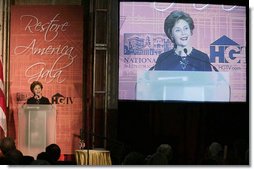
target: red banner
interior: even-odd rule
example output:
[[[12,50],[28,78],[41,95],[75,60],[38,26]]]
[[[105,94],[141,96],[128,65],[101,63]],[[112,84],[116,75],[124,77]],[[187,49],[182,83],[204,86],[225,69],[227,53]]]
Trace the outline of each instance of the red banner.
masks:
[[[79,130],[82,126],[82,92],[83,86],[82,82],[83,68],[83,12],[81,6],[47,6],[12,6],[11,11],[10,68],[10,92],[11,96],[10,107],[14,112],[16,135],[16,139],[18,136],[17,132],[18,122],[17,115],[19,106],[26,102],[27,99],[33,95],[30,90],[30,83],[37,80],[43,83],[43,96],[47,96],[52,104],[56,104],[57,112],[56,143],[61,147],[62,153],[73,153],[74,149],[78,148],[79,140],[76,134],[79,134]]]

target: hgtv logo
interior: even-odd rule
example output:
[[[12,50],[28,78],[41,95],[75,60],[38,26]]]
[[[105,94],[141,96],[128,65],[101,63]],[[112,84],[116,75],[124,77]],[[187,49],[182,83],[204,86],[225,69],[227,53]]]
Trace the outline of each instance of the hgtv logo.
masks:
[[[52,97],[51,103],[54,104],[73,104],[73,100],[72,97],[66,97],[60,94],[61,93],[57,93],[53,96]]]
[[[231,39],[224,35],[218,39],[211,44],[210,47],[210,62],[213,63],[228,63],[235,64],[245,62],[245,57],[242,55],[245,55],[245,52],[243,46],[241,46],[237,43]]]

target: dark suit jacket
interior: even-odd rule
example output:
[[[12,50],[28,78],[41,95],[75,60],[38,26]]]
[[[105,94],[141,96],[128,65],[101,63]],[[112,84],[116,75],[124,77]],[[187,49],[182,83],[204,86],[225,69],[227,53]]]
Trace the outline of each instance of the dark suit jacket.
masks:
[[[212,71],[208,55],[198,50],[193,48],[192,52],[187,56],[185,61],[183,61],[181,56],[177,55],[174,50],[174,49],[171,50],[163,53],[159,55],[158,60],[157,58],[156,64],[154,70],[161,70],[180,71]]]
[[[42,98],[38,100],[33,97],[32,97],[27,100],[27,104],[50,104],[49,99],[43,96],[42,97]]]

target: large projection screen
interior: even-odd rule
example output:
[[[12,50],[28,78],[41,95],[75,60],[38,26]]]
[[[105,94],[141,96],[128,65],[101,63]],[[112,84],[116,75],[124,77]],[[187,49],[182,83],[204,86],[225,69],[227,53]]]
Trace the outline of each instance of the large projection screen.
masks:
[[[246,102],[247,98],[247,48],[247,40],[246,36],[247,26],[246,6],[242,6],[214,4],[180,3],[139,2],[120,2],[119,9],[119,84],[119,100],[166,101],[171,101],[232,102]],[[164,31],[164,21],[171,12],[176,10],[185,12],[190,15],[193,20],[194,26],[190,40],[191,46],[194,48],[208,55],[208,61],[199,61],[195,60],[209,66],[212,70],[201,70],[195,69],[195,64],[187,63],[187,67],[192,68],[184,70],[178,69],[161,69],[156,70],[156,63],[167,61],[169,66],[171,59],[157,60],[161,54],[174,50],[174,45]],[[185,53],[187,58],[191,59],[192,54]]]

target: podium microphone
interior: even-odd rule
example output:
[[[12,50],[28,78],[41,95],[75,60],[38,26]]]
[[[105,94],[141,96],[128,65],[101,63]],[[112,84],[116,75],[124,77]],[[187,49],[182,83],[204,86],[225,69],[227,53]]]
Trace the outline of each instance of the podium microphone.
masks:
[[[149,67],[149,71],[151,71],[155,69],[155,65],[150,68]]]
[[[190,58],[203,62],[208,64],[212,67],[214,71],[219,72],[219,71],[214,65],[209,62],[202,60],[198,58],[192,57],[190,57]],[[189,51],[185,48],[183,50],[187,57],[188,56],[189,56],[187,52]]]

